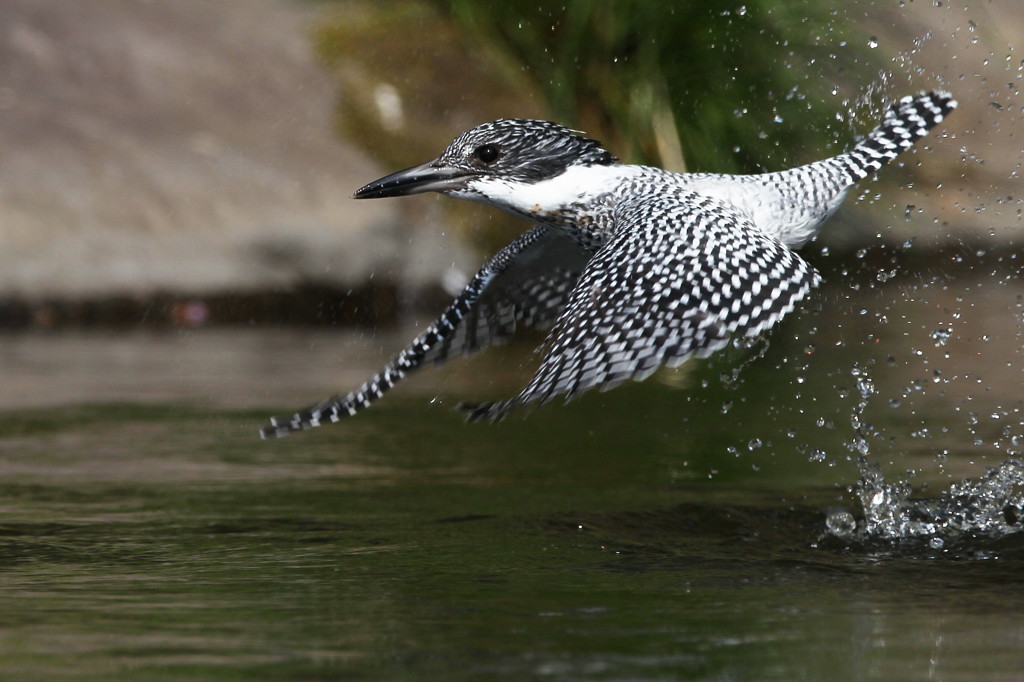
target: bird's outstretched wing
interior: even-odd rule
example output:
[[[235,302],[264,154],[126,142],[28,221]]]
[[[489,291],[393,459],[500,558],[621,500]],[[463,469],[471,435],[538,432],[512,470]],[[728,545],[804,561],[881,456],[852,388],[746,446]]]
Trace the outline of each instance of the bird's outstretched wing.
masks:
[[[336,421],[366,408],[404,377],[426,364],[437,363],[503,341],[513,334],[519,325],[545,329],[553,323],[564,306],[587,261],[593,256],[593,252],[566,233],[543,226],[536,226],[507,245],[484,265],[438,319],[376,374],[356,390],[346,394],[338,394],[285,418],[273,418],[261,431],[261,437],[274,437]]]
[[[565,232],[537,225],[505,247],[485,264],[448,310],[452,310],[461,303],[465,311],[448,334],[425,353],[421,363],[437,363],[505,341],[521,326],[544,330],[550,328],[563,308],[584,267],[594,253]],[[432,326],[443,326],[444,314]],[[475,286],[478,279],[483,286]]]
[[[693,355],[707,355],[725,345],[732,334],[755,335],[772,327],[798,303],[820,279],[814,269],[797,255],[755,227],[747,216],[711,197],[680,189],[664,193],[637,193],[617,207],[614,232],[587,265],[549,337],[540,368],[522,392],[513,399],[502,402],[463,406],[471,420],[499,420],[517,405],[532,402],[543,403],[559,395],[568,397],[593,387],[610,388],[629,378],[644,379],[661,365],[677,365]]]

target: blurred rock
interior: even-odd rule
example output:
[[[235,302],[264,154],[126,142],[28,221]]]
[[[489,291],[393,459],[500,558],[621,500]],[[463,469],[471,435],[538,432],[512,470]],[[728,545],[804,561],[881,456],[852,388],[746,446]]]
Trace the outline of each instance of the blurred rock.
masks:
[[[31,300],[117,296],[146,297],[160,292],[187,295],[270,290],[309,285],[343,288],[386,283],[402,292],[438,286],[452,267],[472,268],[472,259],[439,228],[432,199],[409,200],[418,211],[415,222],[402,218],[409,202],[354,202],[351,191],[386,172],[334,134],[337,87],[312,53],[311,28],[319,10],[315,4],[272,0],[177,0],[170,2],[0,0],[0,297]]]

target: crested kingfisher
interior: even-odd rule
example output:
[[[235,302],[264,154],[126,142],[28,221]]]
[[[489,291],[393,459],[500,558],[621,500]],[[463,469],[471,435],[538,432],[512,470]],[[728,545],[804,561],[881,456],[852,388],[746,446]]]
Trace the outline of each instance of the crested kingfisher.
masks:
[[[280,436],[357,414],[413,371],[506,340],[521,326],[548,330],[539,368],[519,394],[505,401],[460,405],[471,421],[501,419],[517,406],[570,397],[594,387],[609,389],[628,379],[643,380],[661,366],[676,366],[693,356],[705,356],[723,347],[733,335],[755,336],[770,329],[819,283],[819,274],[794,251],[810,240],[858,181],[875,172],[936,126],[958,105],[949,92],[935,91],[899,99],[870,133],[844,154],[789,170],[751,175],[675,173],[652,167],[623,164],[597,141],[553,122],[505,118],[477,126],[459,136],[434,160],[378,179],[355,192],[356,199],[395,197],[433,191],[502,208],[534,224],[487,261],[436,321],[359,388],[324,400],[288,417],[272,419],[260,432],[263,437]]]

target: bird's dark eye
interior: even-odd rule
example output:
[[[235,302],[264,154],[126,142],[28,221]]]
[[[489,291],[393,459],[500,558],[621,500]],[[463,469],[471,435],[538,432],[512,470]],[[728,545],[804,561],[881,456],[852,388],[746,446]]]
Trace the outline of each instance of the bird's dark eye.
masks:
[[[476,148],[473,153],[474,158],[484,164],[490,164],[497,160],[500,155],[498,146],[494,144],[485,144]]]

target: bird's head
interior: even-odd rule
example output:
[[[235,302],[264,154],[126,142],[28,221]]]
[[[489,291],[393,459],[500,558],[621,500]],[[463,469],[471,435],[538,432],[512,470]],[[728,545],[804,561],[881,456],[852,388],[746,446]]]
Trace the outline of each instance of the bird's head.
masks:
[[[492,204],[521,213],[522,195],[543,184],[562,175],[570,168],[614,165],[618,161],[597,142],[563,126],[551,122],[523,119],[499,119],[476,127],[458,136],[439,157],[426,163],[384,177],[356,190],[355,198],[378,198],[409,195],[431,191]]]

